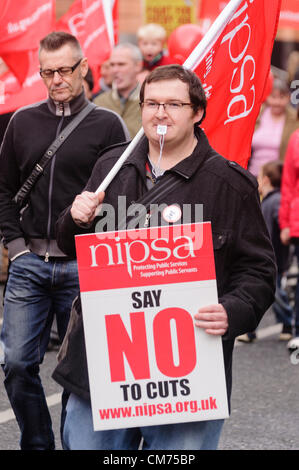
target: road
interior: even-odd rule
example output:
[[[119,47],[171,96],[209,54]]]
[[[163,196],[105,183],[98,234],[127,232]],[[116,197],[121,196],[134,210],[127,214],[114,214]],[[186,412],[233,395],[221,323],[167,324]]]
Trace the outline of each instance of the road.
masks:
[[[219,447],[220,450],[299,450],[299,365],[292,364],[285,343],[278,340],[280,326],[275,323],[274,316],[270,309],[263,319],[258,330],[258,340],[252,344],[236,343],[233,366],[233,375],[232,410],[230,418],[226,420]],[[52,417],[57,450],[61,449],[59,434],[60,406],[61,387],[51,379],[51,374],[55,366],[57,351],[48,351],[41,369],[41,374]],[[0,450],[18,450],[19,431],[7,398],[2,381],[3,375],[1,370],[0,395]],[[3,316],[0,311],[0,323]]]

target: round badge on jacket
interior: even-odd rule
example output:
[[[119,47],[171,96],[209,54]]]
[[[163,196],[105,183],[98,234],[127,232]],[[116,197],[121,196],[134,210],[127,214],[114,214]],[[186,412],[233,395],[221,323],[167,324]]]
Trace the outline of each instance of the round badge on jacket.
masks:
[[[166,207],[165,207],[163,211],[162,212],[162,216],[165,221],[169,223],[174,223],[181,219],[182,213],[181,209],[179,206],[175,205],[170,205]]]

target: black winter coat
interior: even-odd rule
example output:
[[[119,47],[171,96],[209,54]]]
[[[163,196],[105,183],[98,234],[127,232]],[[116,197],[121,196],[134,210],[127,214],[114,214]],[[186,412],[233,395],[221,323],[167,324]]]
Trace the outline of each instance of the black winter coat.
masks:
[[[219,302],[225,307],[228,315],[229,328],[223,339],[223,348],[228,395],[230,397],[231,383],[232,355],[235,337],[256,328],[263,315],[274,299],[276,271],[273,250],[261,210],[256,179],[236,163],[229,161],[218,155],[214,157],[215,151],[211,148],[203,131],[199,129],[197,133],[198,143],[193,153],[164,174],[163,178],[169,172],[176,174],[182,180],[182,184],[164,195],[159,203],[183,205],[189,203],[203,204],[203,221],[211,221]],[[60,356],[60,361],[53,375],[54,379],[68,390],[88,399],[89,389],[80,301],[79,297],[75,302],[67,335]],[[148,150],[147,138],[144,138],[130,156],[106,191],[105,202],[117,207],[118,195],[126,195],[128,206],[147,191],[145,168]],[[59,247],[70,256],[75,256],[74,234],[94,232],[95,223],[88,229],[79,228],[74,222],[70,214],[69,208],[58,219],[57,230],[57,238]],[[94,192],[126,147],[119,144],[107,151],[97,163],[86,188]]]

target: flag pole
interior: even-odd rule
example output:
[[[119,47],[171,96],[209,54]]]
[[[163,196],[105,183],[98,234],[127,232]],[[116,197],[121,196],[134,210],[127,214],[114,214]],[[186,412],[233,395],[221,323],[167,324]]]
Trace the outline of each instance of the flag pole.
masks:
[[[194,49],[186,60],[183,65],[187,69],[194,70],[200,63],[206,55],[206,50],[212,47],[222,32],[224,28],[228,22],[232,17],[243,0],[231,0],[225,7],[215,20],[207,32],[199,43]]]
[[[231,18],[232,17],[243,0],[230,0],[230,1],[218,16],[205,35],[186,60],[183,65],[183,67],[192,70],[198,66],[206,54],[207,49],[213,45],[220,35],[226,25]],[[142,127],[136,135],[127,148],[109,172],[95,192],[98,193],[102,191],[105,191],[128,157],[144,135],[144,131]]]
[[[112,5],[111,0],[103,0],[102,2],[104,14],[106,25],[108,35],[111,48],[115,45],[114,42],[113,20],[112,15]]]
[[[141,128],[120,157],[107,175],[102,182],[98,188],[95,192],[97,194],[102,191],[106,191],[105,190],[118,172],[126,160],[138,143],[144,134],[143,128]]]

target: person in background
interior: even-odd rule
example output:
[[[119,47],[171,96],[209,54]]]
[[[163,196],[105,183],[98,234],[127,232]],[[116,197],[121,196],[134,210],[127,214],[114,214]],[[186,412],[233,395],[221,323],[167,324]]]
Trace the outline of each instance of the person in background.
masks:
[[[112,87],[112,80],[113,82],[111,71],[110,62],[108,58],[107,60],[102,63],[100,67],[100,71],[99,90],[93,95],[93,99],[97,97],[99,95],[107,91],[110,91]]]
[[[166,31],[160,24],[151,23],[140,27],[137,32],[138,47],[140,48],[143,58],[143,68],[150,71],[159,66],[165,65],[169,65],[173,63],[172,59],[167,54],[165,49],[166,41]]]
[[[93,97],[94,80],[93,77],[92,71],[89,66],[87,74],[85,76],[83,81],[83,85],[86,97],[88,98],[88,100],[92,101]]]
[[[1,334],[1,343],[4,349],[4,384],[21,432],[20,446],[22,450],[54,450],[55,442],[50,415],[39,373],[49,339],[53,319],[55,314],[60,341],[64,337],[68,323],[72,302],[79,289],[76,260],[66,256],[59,248],[56,241],[55,224],[60,212],[70,204],[76,194],[82,191],[95,164],[105,147],[127,140],[128,132],[123,122],[115,113],[92,106],[91,112],[86,116],[54,154],[27,196],[26,205],[21,209],[13,198],[28,178],[48,147],[67,125],[72,122],[78,113],[90,105],[83,90],[83,81],[89,69],[78,40],[66,32],[53,32],[41,40],[39,54],[41,76],[48,91],[48,99],[20,109],[14,114],[8,125],[0,151],[0,228],[10,261],[9,273],[4,298],[3,323]]]
[[[283,161],[289,139],[292,133],[299,127],[299,123],[296,112],[290,105],[290,90],[288,84],[280,79],[274,78],[272,90],[265,103],[257,120],[256,128],[252,140],[252,153],[249,162],[248,169],[254,176],[258,177],[259,171],[262,166],[269,161],[279,160]]]
[[[280,234],[281,240],[284,245],[292,245],[294,248],[294,254],[297,260],[297,264],[299,267],[299,174],[298,170],[299,166],[299,128],[292,135],[288,145],[284,164],[281,189],[281,203],[279,213],[279,220],[281,232]],[[290,342],[299,349],[299,282],[297,281],[295,296],[295,323],[293,335],[294,337]]]
[[[267,163],[260,169],[258,177],[259,191],[261,198],[261,207],[263,214],[270,236],[274,250],[277,267],[277,284],[275,297],[275,301],[272,306],[274,312],[278,323],[282,323],[282,330],[278,339],[286,341],[291,339],[292,335],[292,326],[293,310],[289,303],[287,294],[283,289],[281,284],[282,276],[288,271],[290,258],[288,246],[283,244],[280,239],[279,212],[281,197],[280,189],[283,167],[283,162],[276,160]],[[252,343],[256,338],[256,332],[254,331],[236,338],[241,342]]]
[[[142,126],[141,121],[141,114],[139,104],[139,99],[140,85],[136,77],[141,70],[142,64],[142,58],[141,53],[138,47],[130,43],[123,43],[114,47],[109,60],[111,75],[113,80],[112,89],[99,95],[94,99],[94,103],[99,106],[113,111],[120,115],[124,121],[129,131],[131,138],[133,138]]]

